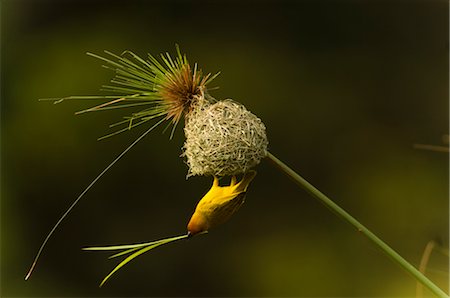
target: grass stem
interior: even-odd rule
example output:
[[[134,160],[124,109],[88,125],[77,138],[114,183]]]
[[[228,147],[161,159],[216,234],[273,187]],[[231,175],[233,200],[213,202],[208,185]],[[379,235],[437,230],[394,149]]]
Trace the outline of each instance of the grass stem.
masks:
[[[269,152],[267,156],[274,166],[283,172],[292,179],[297,184],[315,198],[317,199],[341,218],[348,222],[369,239],[374,244],[396,263],[408,272],[422,284],[438,297],[446,298],[450,297],[429,279],[383,241],[357,220],[311,184],[289,167]]]

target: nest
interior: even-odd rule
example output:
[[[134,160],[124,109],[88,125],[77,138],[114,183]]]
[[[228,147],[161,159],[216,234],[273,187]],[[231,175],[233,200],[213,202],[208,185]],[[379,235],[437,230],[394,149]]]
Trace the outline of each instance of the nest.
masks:
[[[205,101],[203,104],[197,106],[186,115],[186,121],[184,130],[186,139],[183,149],[183,154],[186,158],[186,162],[189,167],[188,177],[196,175],[227,176],[242,174],[258,164],[267,154],[267,148],[268,142],[266,134],[266,129],[262,121],[257,117],[246,109],[243,105],[228,99],[211,104]]]

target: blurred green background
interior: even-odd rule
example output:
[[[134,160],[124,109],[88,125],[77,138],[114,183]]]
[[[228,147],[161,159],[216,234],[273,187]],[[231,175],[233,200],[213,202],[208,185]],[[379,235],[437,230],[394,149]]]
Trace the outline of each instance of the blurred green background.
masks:
[[[415,143],[443,145],[442,136],[448,134],[448,1],[136,1],[3,1],[1,8],[1,296],[45,297],[50,296],[313,296],[415,296],[415,280],[371,245],[364,237],[321,205],[264,160],[257,168],[259,174],[250,187],[246,203],[231,221],[205,236],[161,248],[138,258],[116,274],[103,289],[97,285],[117,262],[106,260],[107,254],[82,252],[81,246],[132,243],[182,234],[196,203],[209,187],[211,178],[197,177],[186,180],[187,168],[180,156],[184,133],[179,128],[173,140],[159,128],[141,142],[102,178],[73,211],[50,241],[31,280],[22,280],[41,242],[61,214],[100,171],[145,130],[145,126],[99,143],[95,139],[109,132],[108,125],[121,119],[128,111],[105,112],[74,116],[74,112],[90,106],[85,102],[69,102],[54,106],[37,98],[95,94],[113,75],[85,52],[103,53],[104,48],[119,54],[127,48],[143,56],[147,53],[174,52],[176,42],[205,72],[223,72],[215,82],[221,88],[211,93],[218,99],[231,98],[242,103],[266,123],[271,152],[282,159],[417,266],[427,241],[439,238],[448,252],[449,198],[448,154],[412,148]],[[448,292],[448,256],[433,251],[426,274]]]

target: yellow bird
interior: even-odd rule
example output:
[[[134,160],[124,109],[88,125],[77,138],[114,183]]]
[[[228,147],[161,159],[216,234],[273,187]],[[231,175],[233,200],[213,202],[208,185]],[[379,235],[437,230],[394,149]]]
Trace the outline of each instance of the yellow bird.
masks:
[[[232,176],[230,186],[220,186],[218,177],[214,177],[213,184],[211,188],[199,202],[187,226],[189,236],[208,231],[212,228],[225,222],[237,211],[244,202],[247,188],[255,176],[257,172],[252,170],[244,174],[244,176],[238,184],[236,177]]]

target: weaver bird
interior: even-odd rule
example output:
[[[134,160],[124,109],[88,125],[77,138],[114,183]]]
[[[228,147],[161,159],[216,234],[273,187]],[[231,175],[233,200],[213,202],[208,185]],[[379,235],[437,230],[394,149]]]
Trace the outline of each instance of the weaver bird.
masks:
[[[188,231],[188,235],[192,236],[200,233],[209,231],[210,229],[227,221],[240,207],[244,202],[247,188],[256,174],[254,170],[246,172],[240,182],[238,182],[236,177],[232,176],[230,186],[220,186],[218,177],[214,177],[213,184],[211,188],[199,202],[187,226]]]

